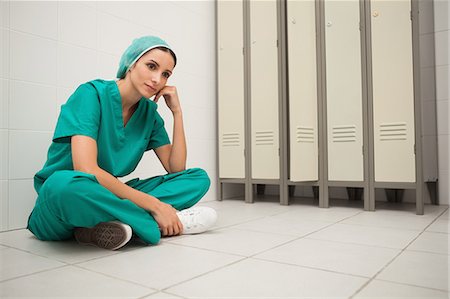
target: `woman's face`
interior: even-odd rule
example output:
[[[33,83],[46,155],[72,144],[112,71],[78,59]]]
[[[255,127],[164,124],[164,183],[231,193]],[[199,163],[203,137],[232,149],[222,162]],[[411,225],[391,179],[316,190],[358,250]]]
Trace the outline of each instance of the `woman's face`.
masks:
[[[153,49],[143,55],[134,65],[130,70],[131,81],[135,89],[145,98],[150,98],[161,90],[165,86],[168,79],[171,75],[175,64],[174,60],[170,53],[157,49]]]

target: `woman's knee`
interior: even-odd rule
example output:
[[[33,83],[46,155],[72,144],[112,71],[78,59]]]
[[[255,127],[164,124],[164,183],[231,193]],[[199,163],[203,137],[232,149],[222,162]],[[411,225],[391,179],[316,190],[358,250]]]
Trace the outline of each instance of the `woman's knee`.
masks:
[[[187,171],[192,175],[197,187],[200,192],[204,194],[208,191],[211,184],[211,181],[206,171],[200,168],[192,168]]]
[[[93,179],[93,175],[77,171],[65,170],[55,171],[45,182],[40,191],[39,195],[43,197],[43,200],[58,201],[58,199],[63,199],[66,203],[69,199],[80,198],[84,198],[83,193],[89,193],[90,191],[89,185],[95,183],[95,176]]]

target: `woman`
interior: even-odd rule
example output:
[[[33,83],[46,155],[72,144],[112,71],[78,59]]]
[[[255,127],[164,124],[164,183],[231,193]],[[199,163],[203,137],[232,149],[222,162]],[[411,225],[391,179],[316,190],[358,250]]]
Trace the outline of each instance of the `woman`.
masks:
[[[166,84],[176,64],[176,56],[165,41],[155,36],[146,36],[134,40],[121,57],[116,81],[94,80],[81,85],[62,106],[45,166],[34,176],[34,186],[38,196],[35,206],[28,220],[28,228],[39,240],[61,240],[73,237],[80,243],[115,250],[125,245],[130,239],[133,232],[146,243],[157,244],[161,237],[203,232],[215,222],[216,214],[213,209],[204,207],[189,208],[196,204],[209,189],[210,181],[205,171],[198,168],[186,169],[186,147],[181,108],[176,88]],[[137,178],[123,183],[116,178],[132,173],[145,152],[152,148],[169,174],[141,180]],[[158,101],[162,96],[174,116],[173,145],[169,140],[163,120],[156,110]],[[154,102],[147,99],[155,95]]]

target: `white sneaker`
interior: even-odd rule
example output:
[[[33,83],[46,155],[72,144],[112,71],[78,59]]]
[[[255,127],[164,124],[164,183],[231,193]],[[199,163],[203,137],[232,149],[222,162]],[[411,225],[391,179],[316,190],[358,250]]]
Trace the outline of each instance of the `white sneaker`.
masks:
[[[194,207],[176,212],[179,218],[183,225],[183,230],[182,234],[196,234],[204,232],[210,228],[214,225],[217,219],[217,214],[215,210],[209,207],[197,206],[199,207]]]
[[[117,221],[112,221],[110,222],[102,222],[91,228],[85,228],[83,227],[75,228],[74,233],[75,238],[80,244],[85,245],[93,245],[102,248],[112,250],[116,250],[122,247],[130,241],[132,234],[132,230],[130,226],[121,222]]]

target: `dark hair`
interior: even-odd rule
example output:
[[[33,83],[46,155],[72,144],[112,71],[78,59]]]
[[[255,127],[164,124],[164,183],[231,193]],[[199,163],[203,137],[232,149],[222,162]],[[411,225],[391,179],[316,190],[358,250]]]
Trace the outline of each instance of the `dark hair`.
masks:
[[[174,66],[176,66],[177,60],[175,53],[170,49],[168,48],[164,47],[160,46],[162,47],[156,47],[153,49],[158,49],[163,51],[166,52],[170,53],[173,58],[175,63]]]

